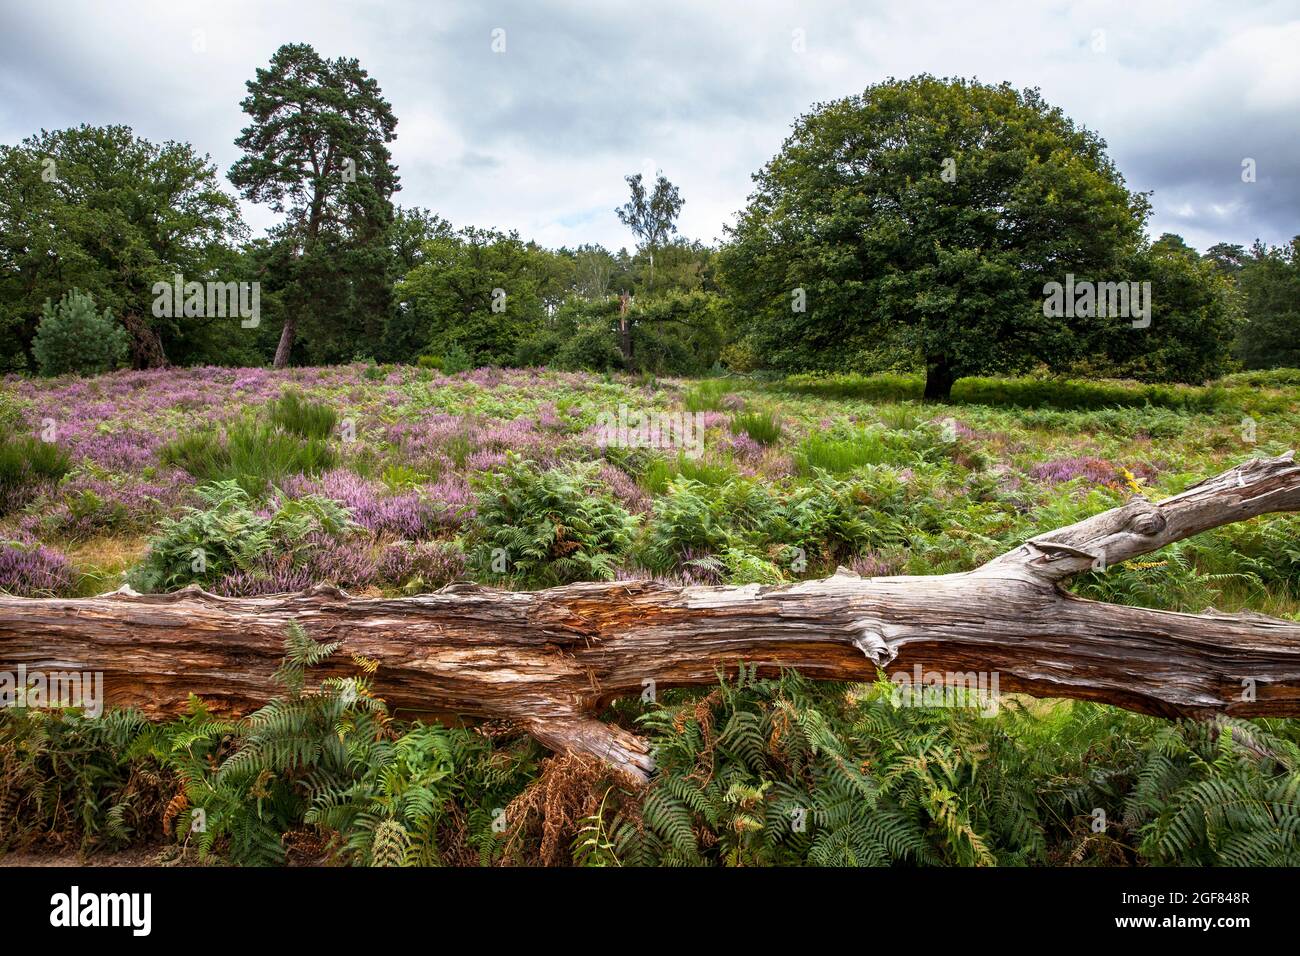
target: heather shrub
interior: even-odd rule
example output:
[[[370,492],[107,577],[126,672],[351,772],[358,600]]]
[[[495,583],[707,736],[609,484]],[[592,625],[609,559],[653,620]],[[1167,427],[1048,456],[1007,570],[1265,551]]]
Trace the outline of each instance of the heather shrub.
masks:
[[[32,345],[32,351],[42,376],[55,376],[70,373],[93,375],[114,369],[123,363],[127,356],[129,341],[127,333],[113,318],[110,309],[98,314],[92,297],[74,288],[64,295],[56,306],[47,299]]]
[[[1090,456],[1076,456],[1038,463],[1030,468],[1029,475],[1034,480],[1055,484],[1071,481],[1077,478],[1081,478],[1092,484],[1107,485],[1115,484],[1122,479],[1119,470],[1112,462]]]
[[[320,531],[311,531],[304,535],[301,547],[288,551],[274,550],[258,555],[249,567],[224,574],[210,589],[215,593],[230,596],[254,596],[306,590],[317,585],[332,585],[341,589],[360,590],[377,584],[378,574],[371,541],[359,535],[340,536]]]
[[[171,590],[193,583],[209,587],[227,575],[238,572],[255,573],[263,569],[268,555],[287,560],[289,568],[303,569],[313,551],[319,549],[322,535],[333,540],[347,535],[353,528],[347,509],[332,500],[316,496],[273,500],[264,513],[253,510],[249,493],[236,481],[230,480],[205,485],[196,490],[206,507],[186,509],[180,519],[163,518],[142,563],[130,573],[131,583],[140,591],[155,592]]]
[[[69,454],[56,443],[44,441],[33,436],[9,437],[0,437],[0,515],[21,506],[29,495],[42,484],[56,482],[65,476],[70,468]]]
[[[65,596],[73,591],[76,577],[72,566],[65,556],[57,551],[29,540],[0,540],[0,592],[25,597],[42,597]]]
[[[420,491],[413,488],[393,493],[381,482],[367,480],[345,469],[335,469],[313,478],[299,476],[286,479],[281,490],[291,497],[318,495],[338,502],[348,509],[352,522],[376,534],[386,534],[397,538],[418,539],[432,532],[438,526],[438,515],[434,504],[425,500]]]
[[[377,573],[379,579],[408,593],[421,593],[435,590],[462,577],[466,568],[466,556],[459,546],[450,542],[435,541],[415,542],[399,541],[385,547],[378,560]]]
[[[477,486],[478,511],[472,527],[473,565],[482,575],[513,577],[531,583],[556,584],[582,580],[613,579],[616,561],[631,545],[638,521],[610,498],[598,476],[594,462],[547,469],[512,454],[496,474],[480,475]]]

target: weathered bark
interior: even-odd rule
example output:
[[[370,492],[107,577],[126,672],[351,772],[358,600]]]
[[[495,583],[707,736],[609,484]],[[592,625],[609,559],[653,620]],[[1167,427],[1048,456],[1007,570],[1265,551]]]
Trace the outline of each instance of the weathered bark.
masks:
[[[296,336],[296,319],[291,316],[287,316],[284,321],[281,334],[273,360],[273,367],[277,369],[287,367]]]
[[[649,582],[583,583],[536,592],[507,592],[462,582],[432,595],[399,599],[352,598],[328,586],[298,594],[227,600],[193,588],[162,596],[120,592],[92,599],[0,599],[0,668],[103,671],[107,701],[156,714],[174,712],[192,692],[224,711],[245,711],[277,692],[272,679],[288,626],[296,622],[317,640],[343,640],[343,651],[379,660],[376,688],[397,709],[514,719],[549,747],[593,753],[640,777],[652,768],[647,745],[630,733],[603,724],[593,715],[609,699],[654,688],[708,684],[743,661],[768,674],[792,667],[815,679],[873,681],[879,672],[996,673],[1000,691],[1100,701],[1163,716],[1300,715],[1300,625],[1256,615],[1186,614],[1117,606],[1075,598],[1059,587],[1067,577],[1091,567],[1127,560],[1209,528],[1271,512],[1300,510],[1300,471],[1290,454],[1274,460],[1254,460],[1157,504],[1141,500],[1035,538],[972,572],[939,576],[863,578],[842,570],[833,577],[778,587],[671,587]],[[345,659],[325,665],[325,670],[347,671]]]
[[[160,336],[142,317],[132,312],[126,312],[123,317],[124,325],[130,337],[129,345],[133,367],[141,369],[162,368],[169,365]]]

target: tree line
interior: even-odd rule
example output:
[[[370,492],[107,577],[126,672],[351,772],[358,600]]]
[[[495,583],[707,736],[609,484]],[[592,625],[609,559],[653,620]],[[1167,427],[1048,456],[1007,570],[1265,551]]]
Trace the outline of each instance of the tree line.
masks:
[[[612,212],[636,240],[631,251],[592,244],[549,250],[512,232],[472,225],[458,228],[428,209],[395,204],[401,181],[390,151],[398,121],[378,84],[354,58],[325,59],[307,44],[287,44],[247,84],[239,158],[225,174],[187,142],[150,143],[123,125],[43,131],[0,151],[0,362],[8,371],[77,371],[77,338],[93,335],[115,346],[91,350],[99,366],[325,364],[363,359],[424,364],[449,370],[484,364],[549,364],[564,368],[698,374],[720,365],[739,371],[926,371],[928,397],[944,397],[958,376],[1043,369],[1156,381],[1199,382],[1233,368],[1300,364],[1300,236],[1285,246],[1218,244],[1201,255],[1175,234],[1149,239],[1150,195],[1129,189],[1101,140],[1030,90],[925,75],[875,84],[861,94],[818,105],[796,120],[782,148],[755,176],[755,189],[720,243],[710,245],[676,234],[685,199],[664,174],[627,176],[628,202]],[[156,289],[180,276],[186,282],[256,282],[261,292],[256,320],[156,308]],[[271,207],[279,221],[258,238],[243,223],[237,197]],[[1067,288],[1068,309],[1048,307],[1046,289]]]

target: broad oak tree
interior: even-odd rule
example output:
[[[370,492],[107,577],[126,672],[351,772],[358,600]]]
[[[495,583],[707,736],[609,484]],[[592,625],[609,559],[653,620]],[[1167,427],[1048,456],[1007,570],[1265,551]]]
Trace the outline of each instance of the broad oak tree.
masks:
[[[741,313],[748,316],[750,336],[772,366],[785,369],[850,368],[871,353],[914,357],[927,367],[926,398],[946,398],[956,377],[989,371],[1020,371],[1039,362],[1062,366],[1083,354],[1089,334],[1074,321],[1043,316],[1043,285],[1068,275],[1097,280],[1140,279],[1120,271],[1140,242],[1150,206],[1145,195],[1129,192],[1099,138],[1044,102],[1037,91],[921,76],[875,84],[862,94],[823,104],[797,120],[781,150],[755,177],[756,189],[732,230],[723,257],[724,278]]]

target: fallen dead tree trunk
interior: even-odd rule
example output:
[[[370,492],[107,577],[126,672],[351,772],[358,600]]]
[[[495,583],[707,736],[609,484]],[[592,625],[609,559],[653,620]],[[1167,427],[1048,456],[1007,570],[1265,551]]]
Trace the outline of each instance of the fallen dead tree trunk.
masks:
[[[511,592],[459,583],[432,595],[400,599],[353,598],[328,586],[297,594],[229,600],[192,588],[165,595],[112,594],[90,599],[0,598],[0,669],[103,671],[106,701],[157,715],[177,711],[192,692],[221,710],[246,711],[278,692],[273,680],[289,624],[298,623],[317,641],[343,641],[343,652],[378,660],[377,691],[396,708],[516,720],[547,746],[598,755],[638,776],[653,766],[643,740],[595,719],[600,705],[614,697],[676,686],[709,684],[744,661],[767,673],[792,667],[815,679],[870,681],[884,670],[997,674],[999,691],[1100,701],[1157,715],[1300,715],[1300,625],[1255,615],[1185,614],[1123,607],[1080,599],[1060,589],[1064,579],[1089,568],[1131,559],[1207,529],[1271,512],[1300,510],[1300,470],[1289,453],[1279,459],[1253,460],[1157,504],[1143,499],[1031,540],[972,572],[939,576],[863,578],[843,570],[830,578],[779,587],[671,587],[649,582],[583,583],[536,592]]]

